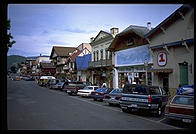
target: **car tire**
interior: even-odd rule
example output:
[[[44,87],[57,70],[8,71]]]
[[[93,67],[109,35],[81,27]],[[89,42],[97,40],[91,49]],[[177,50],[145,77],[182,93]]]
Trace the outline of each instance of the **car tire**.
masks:
[[[112,103],[108,103],[110,107],[111,106],[114,105]]]
[[[95,98],[92,100],[97,101],[97,99]]]
[[[156,116],[159,117],[163,114],[163,108],[161,108],[160,105],[156,111]]]
[[[122,111],[126,113],[128,112],[128,109],[121,108]]]

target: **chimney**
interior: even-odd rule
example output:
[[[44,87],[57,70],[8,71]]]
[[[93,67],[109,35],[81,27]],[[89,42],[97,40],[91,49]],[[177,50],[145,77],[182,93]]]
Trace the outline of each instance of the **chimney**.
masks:
[[[115,36],[117,33],[118,35],[119,29],[120,28],[111,28],[110,31],[111,34]]]
[[[147,28],[150,32],[151,28],[151,22],[147,22]]]
[[[41,53],[40,56],[41,58]]]
[[[94,37],[91,37],[90,40],[91,43],[94,39]]]

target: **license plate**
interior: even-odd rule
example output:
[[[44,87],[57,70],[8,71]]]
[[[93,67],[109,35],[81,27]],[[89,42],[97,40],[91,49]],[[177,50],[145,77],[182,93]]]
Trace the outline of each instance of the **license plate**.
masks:
[[[191,120],[189,119],[182,119],[183,122],[187,123],[191,123]]]
[[[72,92],[68,90],[67,93],[68,93]]]
[[[133,107],[137,108],[137,104],[132,104],[127,107]]]
[[[97,95],[98,95],[98,93],[94,94]]]
[[[114,98],[116,97],[111,97],[112,100],[116,99]]]

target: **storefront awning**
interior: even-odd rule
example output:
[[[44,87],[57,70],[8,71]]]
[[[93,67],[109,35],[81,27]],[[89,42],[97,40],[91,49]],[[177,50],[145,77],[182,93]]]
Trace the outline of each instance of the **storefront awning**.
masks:
[[[148,70],[148,72],[152,72],[163,73],[172,73],[173,71],[173,69],[152,69]]]

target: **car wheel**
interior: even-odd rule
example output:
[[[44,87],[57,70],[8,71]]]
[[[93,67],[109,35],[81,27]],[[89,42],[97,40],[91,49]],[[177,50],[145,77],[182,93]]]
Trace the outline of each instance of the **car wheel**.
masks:
[[[110,107],[111,106],[114,105],[112,103],[108,103]]]
[[[121,108],[123,112],[126,112],[127,114],[128,110],[128,109]]]
[[[159,117],[162,115],[163,111],[164,110],[160,107],[158,107],[158,109],[156,111],[156,116]]]
[[[97,101],[97,99],[95,98],[92,100]]]

